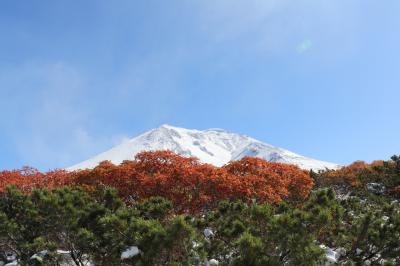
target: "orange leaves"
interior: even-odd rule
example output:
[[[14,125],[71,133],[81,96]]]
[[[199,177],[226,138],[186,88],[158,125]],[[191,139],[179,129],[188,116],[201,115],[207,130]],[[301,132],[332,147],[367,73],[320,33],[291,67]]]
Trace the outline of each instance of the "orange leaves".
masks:
[[[241,160],[232,162],[222,167],[217,167],[207,164],[201,164],[197,159],[183,157],[168,151],[156,151],[152,152],[143,152],[137,155],[133,161],[125,161],[118,166],[107,161],[100,163],[95,169],[70,172],[59,170],[46,173],[41,173],[31,167],[20,170],[0,172],[0,189],[4,189],[6,185],[12,184],[27,192],[36,187],[46,187],[51,188],[69,185],[79,185],[91,190],[97,187],[111,186],[117,188],[121,196],[126,200],[138,200],[154,196],[161,196],[170,200],[176,207],[176,212],[194,212],[213,207],[218,201],[226,199],[263,202],[274,203],[284,200],[298,200],[307,197],[313,185],[312,180],[308,174],[295,166],[268,162],[261,159],[248,157]]]
[[[310,192],[314,184],[308,173],[293,165],[278,163],[274,163],[268,162],[259,158],[250,157],[246,157],[238,161],[231,162],[224,167],[227,171],[229,173],[240,178],[241,183],[247,190],[248,196],[253,197],[257,200],[263,202],[278,202],[284,199],[297,200],[306,198]]]
[[[35,188],[48,188],[50,189],[63,186],[68,185],[72,183],[71,174],[63,170],[56,170],[45,173],[42,173],[35,169],[30,167],[23,167],[21,170],[3,171],[0,172],[0,192],[4,191],[5,188],[10,185],[14,185],[19,189],[24,192],[29,192]]]
[[[337,170],[331,170],[321,173],[321,178],[322,185],[339,184],[345,184],[349,185],[353,187],[359,187],[362,185],[358,177],[364,171],[368,171],[372,169],[370,165],[363,161],[356,161],[351,164],[347,166],[341,168]],[[374,165],[378,165],[378,162],[375,162]]]

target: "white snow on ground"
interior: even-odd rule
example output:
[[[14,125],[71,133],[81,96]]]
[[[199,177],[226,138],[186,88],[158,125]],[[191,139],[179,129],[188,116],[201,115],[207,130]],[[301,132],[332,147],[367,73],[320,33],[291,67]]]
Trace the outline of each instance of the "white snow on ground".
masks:
[[[206,262],[206,266],[214,266],[219,265],[219,261],[215,259],[212,259]]]
[[[133,257],[139,254],[140,252],[139,248],[136,246],[131,246],[121,253],[121,260],[128,259]]]
[[[205,237],[208,238],[214,235],[213,231],[209,228],[204,229],[204,233],[203,231]]]
[[[19,265],[18,261],[15,261],[5,264],[5,266],[18,266]]]
[[[184,156],[193,156],[198,158],[201,162],[221,166],[232,160],[237,160],[246,156],[250,156],[262,158],[268,161],[294,164],[304,169],[320,170],[325,168],[332,169],[338,168],[339,165],[332,163],[320,161],[302,156],[284,149],[267,144],[247,136],[233,133],[220,129],[194,130],[175,127],[168,125],[163,125],[160,127],[149,131],[117,146],[92,158],[66,169],[70,171],[81,169],[93,168],[98,165],[101,161],[109,160],[115,164],[118,164],[125,160],[132,160],[136,154],[142,151],[169,150]]]
[[[340,256],[339,252],[336,251],[331,248],[328,247],[324,245],[320,245],[320,249],[321,248],[326,251],[325,252],[326,264],[327,265],[333,265],[337,263]]]

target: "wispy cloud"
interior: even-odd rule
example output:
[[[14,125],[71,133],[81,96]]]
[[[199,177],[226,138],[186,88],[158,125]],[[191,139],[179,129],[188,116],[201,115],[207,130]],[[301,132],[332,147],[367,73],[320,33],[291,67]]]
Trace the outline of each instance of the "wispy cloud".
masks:
[[[7,122],[0,125],[0,129],[5,132],[12,143],[21,159],[27,164],[45,168],[50,166],[63,167],[73,163],[79,158],[85,157],[110,145],[118,137],[100,137],[91,135],[86,125],[90,122],[90,112],[85,93],[87,85],[84,75],[77,69],[70,65],[63,62],[41,64],[37,63],[31,63],[18,66],[0,72],[0,82],[2,86],[0,102],[2,111],[1,120]]]
[[[126,140],[135,132],[124,132],[120,126],[122,120],[128,123],[140,123],[142,130],[148,126],[165,122],[181,99],[182,92],[176,82],[180,73],[180,60],[177,56],[174,60],[170,60],[159,54],[137,62],[132,62],[116,75],[105,77],[92,76],[78,67],[65,62],[52,62],[42,63],[34,62],[17,65],[12,68],[0,69],[0,83],[2,87],[0,101],[0,119],[5,122],[0,125],[0,130],[6,134],[22,161],[26,164],[41,168],[56,167],[66,167],[92,156]]]
[[[298,53],[303,53],[311,48],[316,50],[315,55],[324,60],[335,60],[339,57],[345,57],[347,53],[354,51],[357,44],[358,29],[360,21],[359,15],[361,2],[357,1],[346,2],[338,1],[324,1],[302,0],[296,1],[282,0],[278,1],[272,0],[250,0],[246,1],[238,0],[224,1],[202,1],[198,12],[203,30],[215,40],[214,44],[228,45],[233,42],[247,53],[248,52],[278,56],[286,56],[293,53],[293,46]],[[313,43],[319,43],[317,50]],[[302,39],[307,35],[309,39]]]

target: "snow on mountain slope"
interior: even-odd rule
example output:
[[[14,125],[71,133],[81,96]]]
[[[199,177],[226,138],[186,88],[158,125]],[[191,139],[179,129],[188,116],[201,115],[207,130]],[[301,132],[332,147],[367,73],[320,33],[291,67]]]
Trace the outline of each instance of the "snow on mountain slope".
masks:
[[[132,160],[136,154],[142,151],[163,150],[170,150],[178,154],[197,157],[202,162],[212,164],[218,166],[222,166],[232,160],[237,160],[246,156],[250,156],[262,158],[268,161],[294,164],[304,169],[309,169],[318,170],[327,168],[334,169],[340,165],[332,163],[320,161],[302,156],[281,148],[275,147],[244,135],[231,133],[221,129],[193,130],[175,127],[168,125],[163,125],[160,127],[149,131],[137,137],[123,143],[113,148],[90,159],[68,168],[70,171],[79,169],[94,168],[101,161],[108,160],[116,164],[118,164],[125,160]]]

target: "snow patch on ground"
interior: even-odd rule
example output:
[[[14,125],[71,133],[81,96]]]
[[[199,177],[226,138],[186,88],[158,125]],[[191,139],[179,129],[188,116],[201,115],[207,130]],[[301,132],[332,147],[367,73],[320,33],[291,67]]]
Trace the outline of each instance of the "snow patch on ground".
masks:
[[[214,266],[219,265],[219,261],[215,259],[212,259],[206,262],[206,266]]]
[[[203,231],[205,237],[208,238],[214,235],[213,231],[209,228],[204,229],[204,233]]]
[[[324,245],[320,245],[320,249],[321,247],[325,252],[325,257],[326,261],[325,265],[333,265],[337,263],[340,257],[341,256],[339,252],[334,250],[331,248]]]
[[[128,259],[133,257],[139,254],[140,252],[139,248],[136,246],[131,246],[121,253],[121,260]]]

